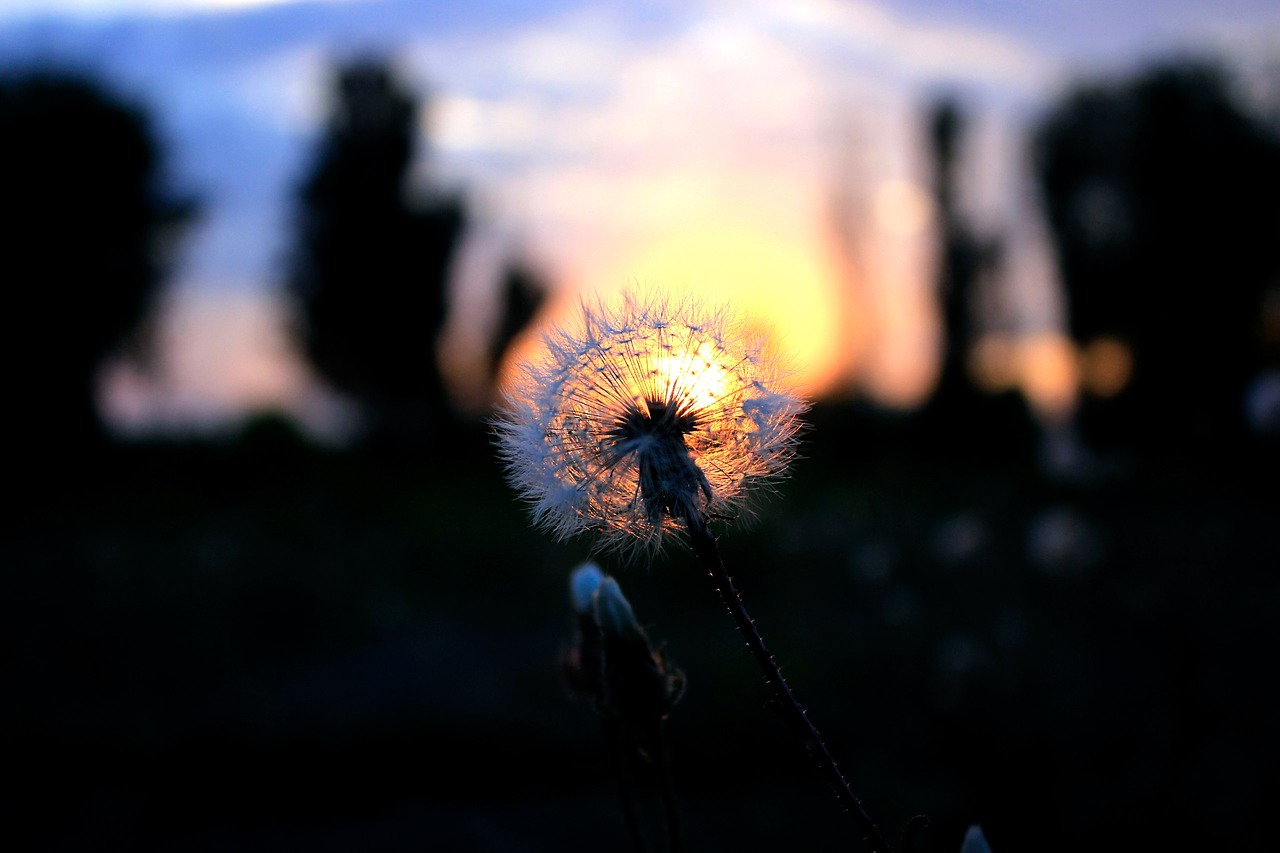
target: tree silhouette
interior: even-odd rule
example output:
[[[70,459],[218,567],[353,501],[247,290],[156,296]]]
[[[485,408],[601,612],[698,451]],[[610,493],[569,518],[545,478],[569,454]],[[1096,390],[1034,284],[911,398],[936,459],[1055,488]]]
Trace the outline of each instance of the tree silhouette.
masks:
[[[1222,447],[1245,437],[1241,413],[1243,392],[1259,367],[1261,298],[1278,270],[1275,247],[1280,236],[1280,141],[1235,101],[1227,74],[1209,62],[1157,66],[1115,85],[1083,85],[1072,91],[1046,119],[1037,134],[1038,168],[1068,296],[1070,330],[1077,341],[1085,344],[1103,337],[1121,338],[1132,350],[1132,378],[1115,399],[1086,395],[1080,410],[1081,431],[1095,446],[1189,453]]]
[[[976,387],[969,361],[981,330],[977,313],[977,289],[984,276],[989,275],[1001,261],[1001,242],[998,236],[979,234],[965,217],[960,202],[958,188],[967,118],[958,100],[944,96],[931,104],[926,114],[928,150],[932,160],[932,188],[939,224],[937,293],[942,315],[944,340],[939,375],[933,391],[916,416],[918,444],[947,454],[988,459],[1030,452],[1036,431],[1026,400],[1016,390],[995,394]]]
[[[961,213],[957,196],[957,157],[965,129],[965,117],[955,100],[943,99],[930,109],[928,133],[933,163],[933,189],[941,232],[939,275],[939,291],[945,335],[942,363],[934,398],[944,404],[962,405],[976,394],[967,366],[969,353],[977,333],[975,318],[975,288],[982,273],[992,264],[997,251],[993,241],[984,239],[975,233]]]
[[[0,79],[0,201],[5,211],[2,244],[8,327],[0,339],[10,378],[7,396],[11,406],[5,429],[20,447],[60,445],[68,450],[96,446],[106,434],[96,403],[97,375],[103,361],[137,331],[167,271],[178,230],[195,212],[194,200],[169,193],[162,185],[162,153],[147,113],[87,76],[75,71],[44,68],[10,72]]]
[[[385,60],[364,58],[341,65],[335,75],[335,107],[299,196],[297,252],[292,262],[290,288],[302,305],[305,321],[298,330],[303,350],[325,379],[360,405],[367,420],[366,445],[417,452],[452,425],[452,413],[436,350],[447,317],[449,273],[467,218],[459,198],[415,192],[410,182],[421,108]]]

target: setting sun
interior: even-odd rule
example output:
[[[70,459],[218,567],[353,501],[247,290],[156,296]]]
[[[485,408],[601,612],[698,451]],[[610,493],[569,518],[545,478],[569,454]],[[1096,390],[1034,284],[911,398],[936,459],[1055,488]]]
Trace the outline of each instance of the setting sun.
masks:
[[[695,408],[703,408],[711,405],[717,400],[742,391],[730,387],[730,366],[719,362],[710,344],[704,341],[695,347],[689,347],[685,351],[664,356],[655,356],[651,358],[654,389],[664,397],[670,397],[676,390]],[[637,395],[643,403],[649,395],[643,394]]]
[[[751,329],[763,333],[794,371],[793,380],[802,394],[822,393],[836,380],[840,367],[842,300],[826,250],[815,240],[808,244],[801,236],[781,236],[763,227],[712,227],[674,236],[645,247],[637,247],[594,292],[609,301],[633,284],[660,289],[676,297],[690,295],[710,303],[730,303]],[[695,371],[698,395],[713,395],[723,386],[724,370],[715,366]],[[579,294],[561,294],[548,308],[543,322],[560,322],[576,308]],[[680,356],[671,373],[690,377],[687,363],[698,359],[697,353]],[[509,357],[518,359],[525,346],[518,346]]]

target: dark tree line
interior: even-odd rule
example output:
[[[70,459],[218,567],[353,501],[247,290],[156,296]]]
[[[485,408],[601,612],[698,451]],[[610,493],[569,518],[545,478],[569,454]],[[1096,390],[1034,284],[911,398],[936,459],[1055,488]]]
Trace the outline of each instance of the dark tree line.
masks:
[[[1277,334],[1267,326],[1264,306],[1280,289],[1280,135],[1237,98],[1230,75],[1210,62],[1157,65],[1126,79],[1077,85],[1056,102],[1033,132],[1036,173],[1065,291],[1070,335],[1085,351],[1098,340],[1112,342],[1128,355],[1131,372],[1119,388],[1083,387],[1075,421],[1086,443],[1097,452],[1128,457],[1207,459],[1274,439],[1248,423],[1246,398],[1263,370],[1276,368]],[[957,205],[955,184],[967,117],[960,101],[948,99],[935,103],[925,118],[940,228],[938,295],[946,338],[938,386],[917,417],[922,441],[947,452],[1008,454],[1028,448],[1024,414],[1010,399],[996,399],[975,388],[967,361],[980,331],[975,322],[976,286],[1001,260],[1001,235],[976,234]]]
[[[198,206],[193,196],[177,194],[166,182],[162,149],[148,110],[78,70],[39,68],[9,72],[0,79],[0,183],[7,225],[0,243],[8,293],[10,333],[0,337],[11,370],[10,397],[23,416],[7,418],[6,431],[24,444],[92,448],[108,437],[96,397],[99,371],[123,346],[143,350],[151,309]],[[303,310],[294,341],[326,381],[359,404],[366,426],[359,445],[418,454],[444,435],[479,431],[482,426],[454,411],[436,352],[448,317],[450,277],[470,220],[463,197],[416,188],[411,183],[424,107],[382,58],[365,58],[335,68],[333,115],[317,144],[309,173],[297,191],[295,247],[288,272],[289,288]],[[499,329],[488,350],[495,366],[512,339],[535,318],[547,286],[530,263],[513,258],[500,284],[503,303]]]
[[[1088,442],[1100,448],[1199,452],[1254,439],[1244,416],[1244,396],[1278,350],[1262,309],[1280,279],[1274,248],[1280,240],[1280,141],[1275,130],[1237,102],[1229,76],[1210,63],[1161,65],[1124,80],[1077,86],[1054,105],[1036,131],[1037,169],[1066,292],[1071,335],[1082,347],[1104,337],[1118,340],[1132,353],[1132,375],[1115,396],[1083,395],[1078,420]],[[30,417],[10,418],[6,430],[27,443],[102,437],[104,431],[93,393],[102,361],[136,337],[198,204],[167,185],[162,153],[148,111],[80,73],[38,69],[0,77],[0,159],[8,224],[3,238],[12,330],[3,340],[14,376],[11,397]],[[413,183],[427,104],[382,57],[365,57],[334,67],[334,109],[297,191],[288,283],[302,310],[295,340],[326,381],[358,403],[365,415],[364,446],[420,451],[445,434],[478,427],[453,410],[436,351],[449,316],[451,278],[471,219],[464,196]],[[934,165],[934,194],[942,228],[939,291],[947,345],[937,390],[922,410],[920,439],[962,450],[1024,448],[1029,444],[1026,406],[1008,398],[994,400],[974,389],[966,366],[975,337],[974,294],[978,281],[1001,262],[1000,234],[979,234],[965,221],[955,195],[967,120],[960,101],[944,100],[927,115],[927,138]],[[512,258],[500,284],[501,318],[489,351],[493,365],[538,312],[546,284],[525,259]]]

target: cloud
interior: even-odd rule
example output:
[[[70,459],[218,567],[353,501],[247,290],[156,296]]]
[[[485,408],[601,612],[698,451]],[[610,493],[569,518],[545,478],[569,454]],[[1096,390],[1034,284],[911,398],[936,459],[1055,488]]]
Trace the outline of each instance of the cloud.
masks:
[[[741,235],[759,235],[780,256],[786,246],[818,253],[836,201],[869,234],[858,247],[873,306],[887,317],[887,336],[915,348],[922,332],[906,329],[926,306],[932,273],[926,256],[927,217],[917,209],[911,234],[893,230],[907,219],[882,215],[888,200],[914,198],[925,181],[919,107],[934,90],[946,86],[973,97],[984,154],[972,193],[984,222],[998,223],[1007,213],[1019,108],[1051,95],[1065,55],[1038,49],[1049,41],[1025,38],[1026,16],[984,14],[984,3],[950,15],[931,14],[933,0],[702,0],[636,3],[496,0],[472,6],[438,0],[15,0],[0,11],[0,44],[10,56],[33,51],[15,43],[25,31],[2,23],[35,14],[94,22],[133,15],[127,24],[100,26],[27,27],[35,51],[88,44],[98,65],[124,74],[136,90],[150,87],[161,116],[174,124],[175,153],[212,196],[186,271],[199,288],[277,286],[282,221],[307,148],[323,129],[330,63],[360,44],[396,51],[414,86],[431,98],[424,120],[424,176],[465,188],[490,233],[513,234],[556,281],[571,287],[618,275],[629,259],[675,254],[689,233],[715,222],[720,246],[748,246]],[[882,355],[900,371],[920,370]],[[1108,6],[1095,5],[1097,30]],[[492,287],[477,277],[466,288]]]
[[[7,0],[0,10],[0,22],[33,18],[55,18],[93,20],[103,20],[126,17],[177,17],[191,14],[232,13],[258,8],[299,3],[360,3],[368,0]]]
[[[893,75],[914,83],[938,80],[990,83],[1031,91],[1042,85],[1053,66],[1047,56],[997,28],[958,24],[933,24],[928,17],[906,15],[889,3],[867,2],[863,0],[800,0],[784,4],[755,0],[738,3],[711,0],[714,8],[725,9],[736,6],[766,29],[802,48],[806,54],[827,56],[828,60],[844,66],[861,66],[865,72]]]

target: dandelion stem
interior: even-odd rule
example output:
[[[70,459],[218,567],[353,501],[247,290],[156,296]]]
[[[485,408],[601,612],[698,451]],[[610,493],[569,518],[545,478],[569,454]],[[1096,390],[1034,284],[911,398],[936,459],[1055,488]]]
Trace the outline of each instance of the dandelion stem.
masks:
[[[669,743],[663,737],[657,745],[660,753],[658,757],[659,784],[666,824],[669,853],[683,853],[684,847],[681,829],[678,805],[672,779]]]
[[[618,721],[610,717],[603,717],[602,723],[607,739],[614,748],[617,775],[619,800],[624,816],[629,836],[632,841],[635,853],[646,853],[647,850],[642,830],[639,810],[631,767],[631,746]]]
[[[823,772],[837,797],[854,819],[864,835],[864,839],[875,853],[891,853],[890,848],[852,790],[820,734],[791,690],[746,608],[738,591],[724,565],[714,536],[700,513],[688,512],[685,518],[692,549],[708,570],[749,649],[778,700],[782,717],[806,746]]]

